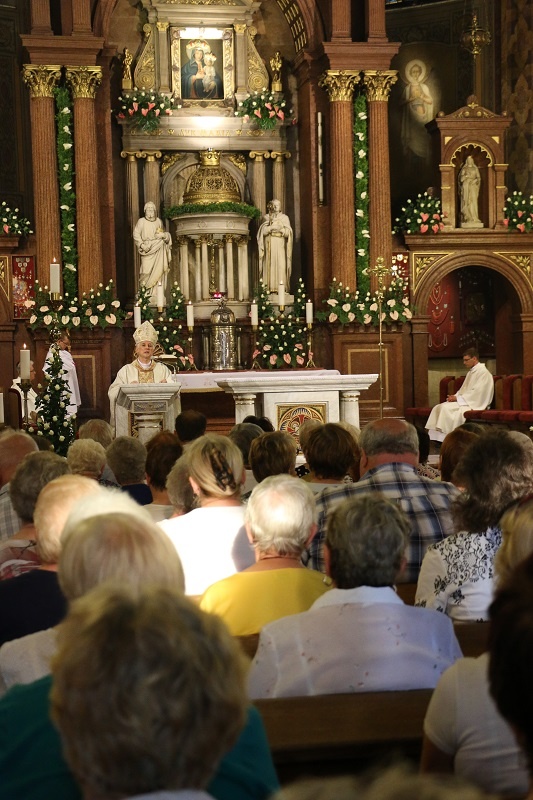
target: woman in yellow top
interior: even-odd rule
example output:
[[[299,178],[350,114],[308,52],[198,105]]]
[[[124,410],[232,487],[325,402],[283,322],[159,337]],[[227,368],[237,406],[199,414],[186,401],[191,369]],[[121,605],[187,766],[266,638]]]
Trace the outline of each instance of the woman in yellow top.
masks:
[[[316,510],[313,492],[305,481],[283,474],[267,478],[254,488],[245,510],[245,523],[248,537],[255,551],[256,562],[246,569],[208,587],[201,599],[200,605],[205,610],[217,614],[223,618],[233,635],[246,635],[258,633],[265,624],[282,617],[306,611],[329,587],[329,579],[321,573],[306,569],[301,562],[301,554],[316,531]]]

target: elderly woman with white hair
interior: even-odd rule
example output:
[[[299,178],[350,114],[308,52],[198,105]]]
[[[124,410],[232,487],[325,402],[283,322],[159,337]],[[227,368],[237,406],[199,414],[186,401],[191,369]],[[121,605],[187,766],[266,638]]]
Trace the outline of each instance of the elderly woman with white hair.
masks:
[[[71,444],[66,454],[67,462],[73,474],[79,474],[98,481],[102,475],[106,462],[106,452],[102,444],[91,439],[78,439]]]
[[[251,566],[254,561],[253,554],[244,529],[244,510],[241,500],[241,489],[244,477],[243,459],[239,448],[226,436],[211,434],[196,439],[181,458],[188,469],[189,481],[195,495],[197,507],[188,513],[165,520],[158,523],[171,539],[179,554],[184,568],[187,595],[200,595],[213,583]]]
[[[305,611],[330,587],[330,582],[322,573],[305,569],[301,562],[301,554],[316,531],[316,507],[312,489],[303,481],[285,474],[265,478],[253,491],[245,510],[246,533],[255,552],[256,563],[245,570],[216,583],[206,590],[200,602],[202,608],[223,618],[233,635],[245,635],[257,633],[267,623],[285,616]]]
[[[102,488],[89,479],[81,476],[66,476],[49,485],[41,506],[36,512],[45,532],[40,545],[46,548],[47,557],[55,561],[62,596],[70,603],[100,583],[111,579],[125,582],[137,589],[142,585],[157,583],[183,590],[184,582],[181,564],[173,546],[160,532],[144,509],[122,492]],[[28,683],[49,673],[49,664],[56,647],[56,627],[51,627],[6,643],[0,649],[0,691],[18,683]]]

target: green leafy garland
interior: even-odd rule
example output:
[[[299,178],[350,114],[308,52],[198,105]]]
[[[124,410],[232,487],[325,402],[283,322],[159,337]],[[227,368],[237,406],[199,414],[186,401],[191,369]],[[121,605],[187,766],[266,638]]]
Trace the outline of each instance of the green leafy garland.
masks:
[[[57,87],[54,91],[57,111],[56,118],[58,171],[62,250],[61,257],[63,265],[63,284],[64,292],[72,297],[76,296],[78,289],[77,273],[78,257],[76,243],[76,199],[74,187],[74,152],[72,130],[73,119],[72,102],[69,90],[65,87]]]
[[[259,324],[258,329],[258,335],[253,354],[253,360],[259,359],[263,363],[264,368],[273,369],[286,369],[290,367],[303,368],[312,357],[312,353],[306,351],[308,339],[305,323],[305,312],[306,292],[302,279],[299,279],[292,315],[276,316],[272,305],[269,299],[269,291],[263,282],[260,282],[254,294],[258,307]],[[303,315],[304,321],[300,319]]]
[[[525,196],[519,191],[514,191],[512,195],[507,197],[505,203],[503,211],[504,215],[503,224],[511,231],[517,231],[523,233],[532,231],[533,225],[533,195]]]
[[[70,444],[74,441],[75,435],[72,417],[67,419],[67,408],[70,396],[70,388],[67,380],[63,377],[64,369],[57,345],[53,345],[51,356],[46,360],[47,370],[47,378],[44,388],[40,383],[36,402],[37,418],[37,435],[44,436],[52,443],[55,452],[59,455],[66,456]]]
[[[362,93],[356,97],[354,108],[353,144],[355,173],[356,241],[357,254],[356,265],[357,288],[363,296],[370,290],[370,282],[367,271],[369,263],[369,244],[370,240],[369,225],[368,170],[368,139],[367,106],[366,96]]]
[[[215,203],[199,204],[188,203],[170,207],[164,210],[163,214],[165,218],[171,219],[183,214],[200,213],[237,213],[255,220],[261,216],[261,211],[254,206],[244,203],[226,201]]]

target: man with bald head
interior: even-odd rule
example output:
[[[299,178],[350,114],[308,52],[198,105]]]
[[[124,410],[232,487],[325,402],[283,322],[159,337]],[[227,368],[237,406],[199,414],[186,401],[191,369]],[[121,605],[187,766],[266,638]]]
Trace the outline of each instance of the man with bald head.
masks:
[[[26,433],[22,431],[6,430],[0,436],[0,541],[8,539],[22,528],[22,521],[13,508],[9,492],[9,483],[17,468],[27,454],[38,450],[36,442]]]
[[[418,438],[414,426],[402,420],[394,418],[386,418],[371,422],[362,430],[359,444],[361,449],[360,467],[361,479],[356,483],[324,488],[316,497],[318,513],[318,530],[307,551],[307,567],[325,572],[323,550],[328,514],[341,500],[374,491],[378,491],[388,498],[397,502],[407,515],[411,524],[410,540],[407,552],[407,565],[404,575],[405,582],[416,582],[423,557],[428,547],[454,532],[449,505],[459,492],[452,484],[424,478],[418,475],[416,469],[418,462]]]

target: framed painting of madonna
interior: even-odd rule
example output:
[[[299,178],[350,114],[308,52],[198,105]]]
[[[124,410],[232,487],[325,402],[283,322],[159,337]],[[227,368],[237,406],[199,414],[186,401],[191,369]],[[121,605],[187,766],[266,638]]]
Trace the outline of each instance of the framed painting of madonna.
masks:
[[[233,55],[233,30],[229,28],[190,28],[182,29],[174,28],[171,32],[172,88],[174,98],[182,101],[183,106],[200,105],[228,105],[232,103],[234,94]]]

